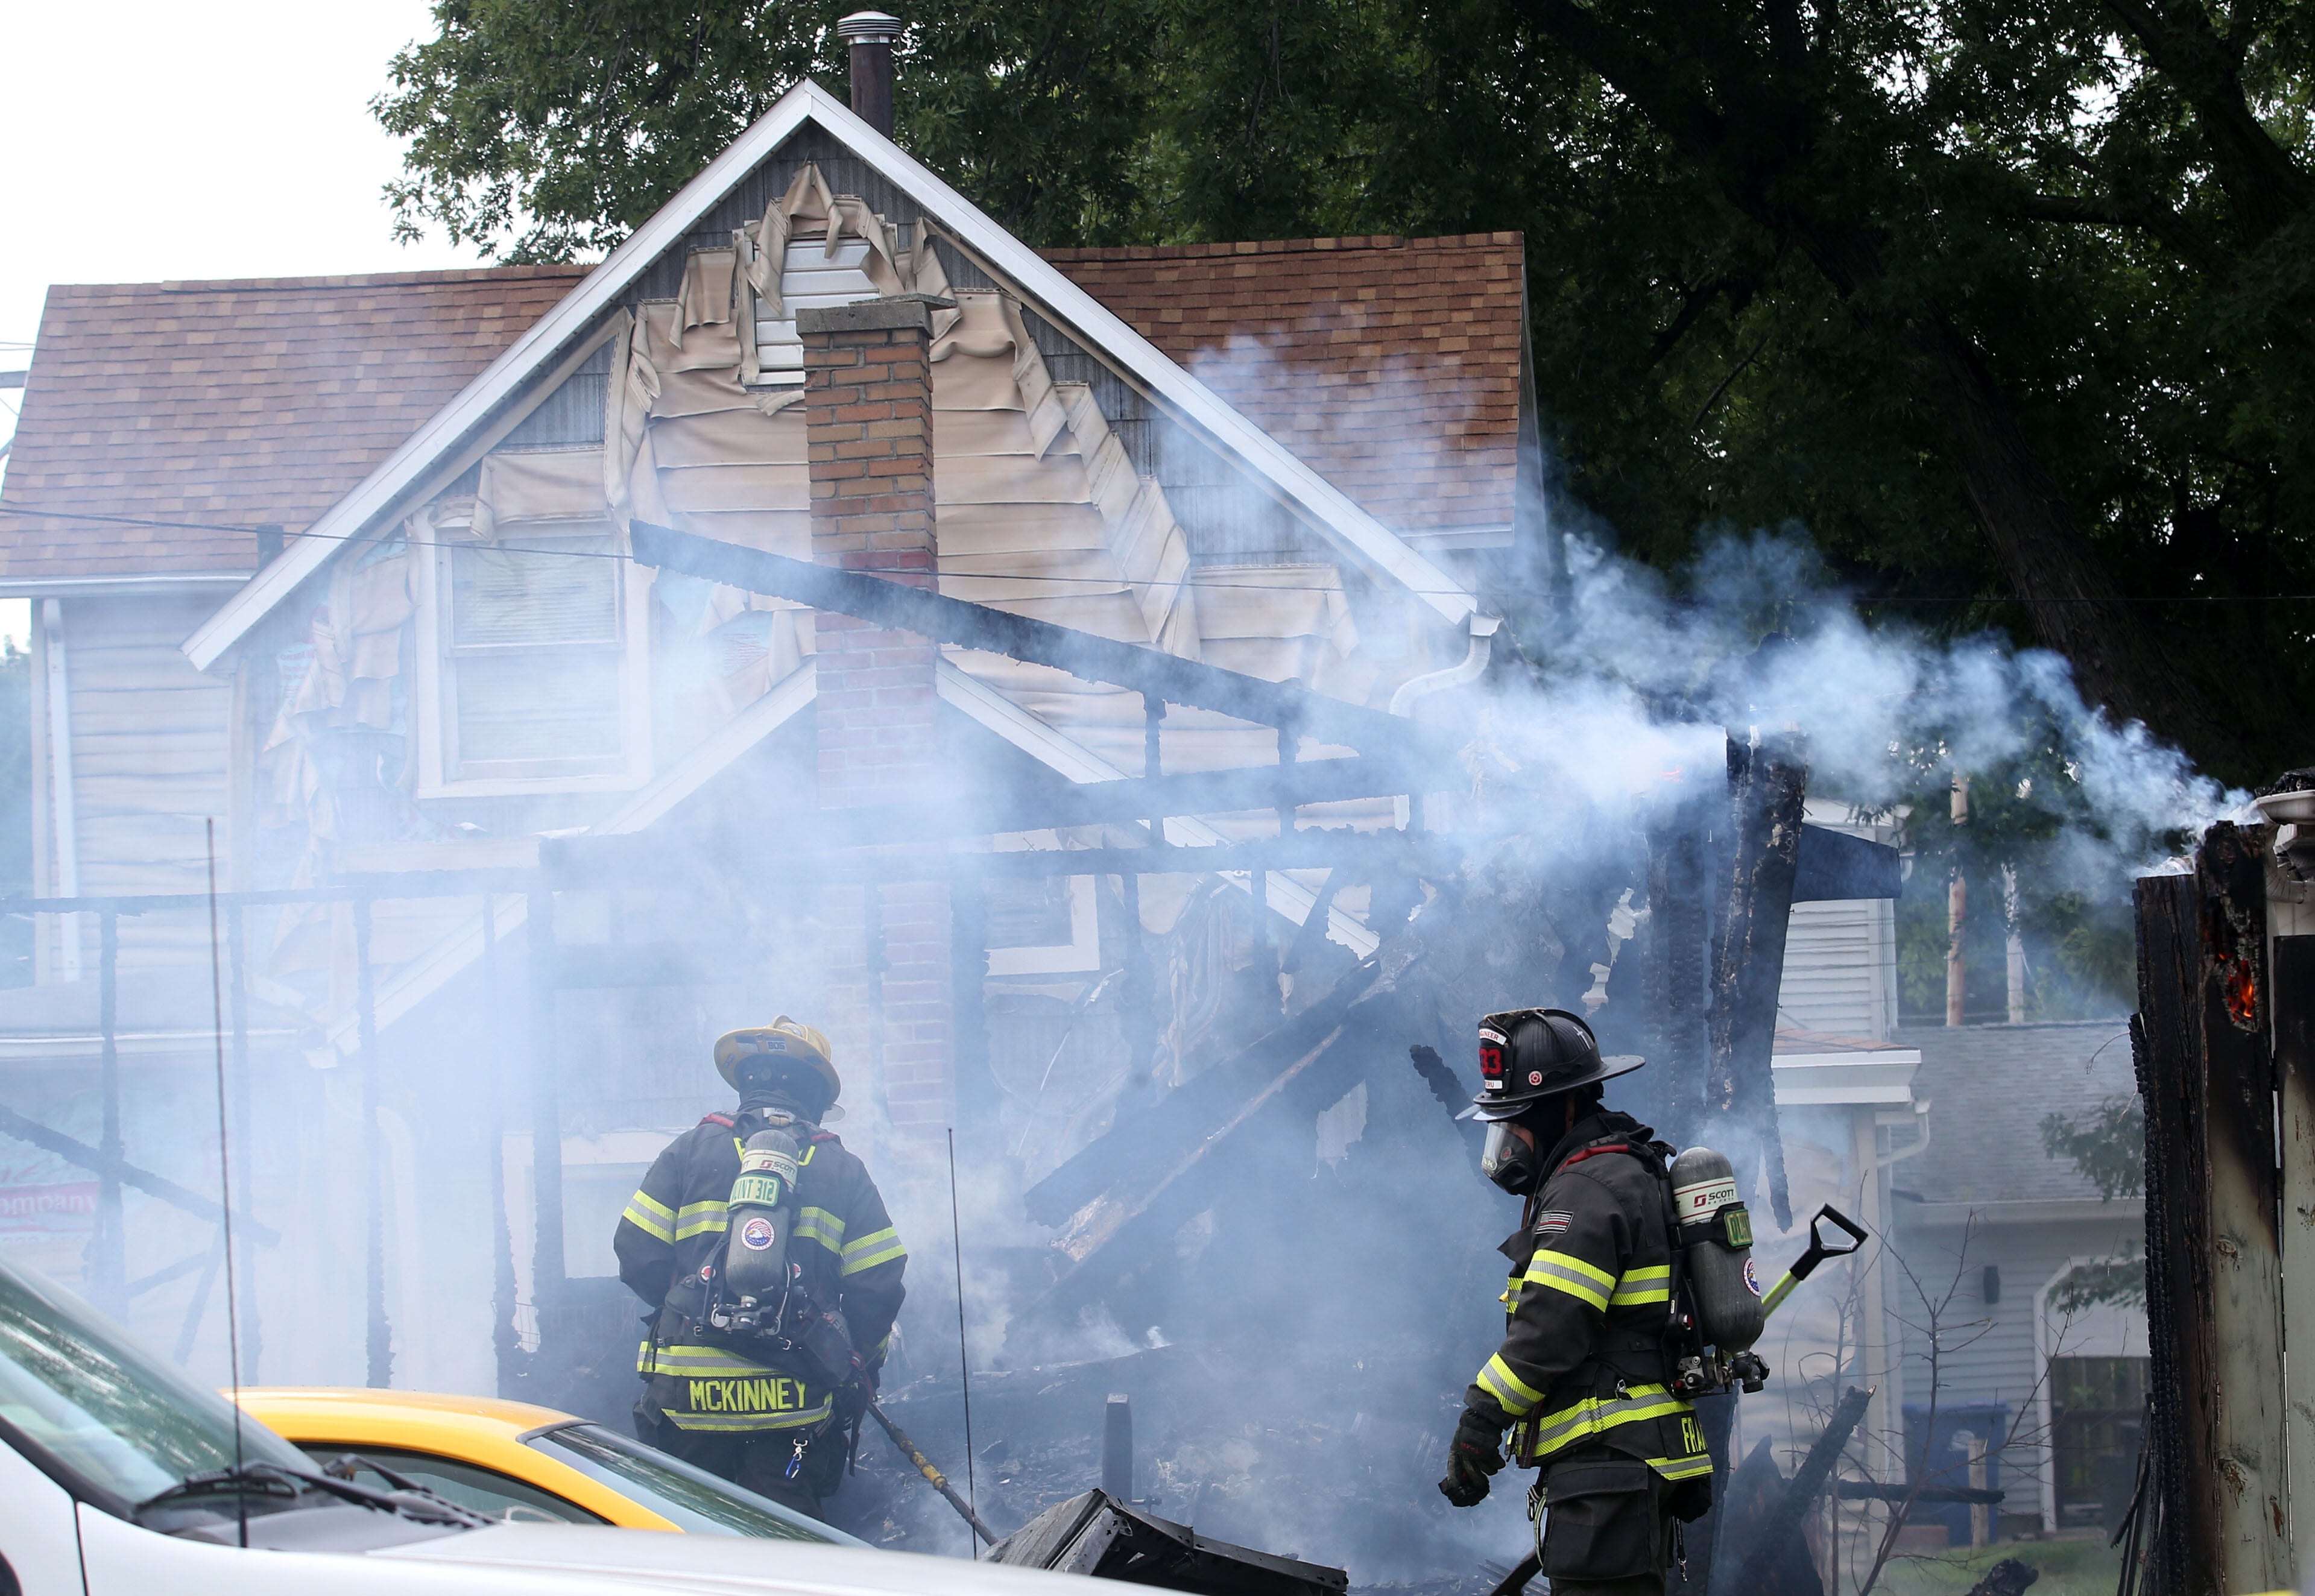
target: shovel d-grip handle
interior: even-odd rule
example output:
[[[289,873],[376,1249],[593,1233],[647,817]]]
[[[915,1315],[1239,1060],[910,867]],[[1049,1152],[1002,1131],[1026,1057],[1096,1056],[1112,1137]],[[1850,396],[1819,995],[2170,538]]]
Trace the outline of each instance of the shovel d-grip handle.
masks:
[[[1811,1242],[1804,1253],[1763,1296],[1763,1313],[1772,1313],[1824,1260],[1855,1254],[1869,1237],[1869,1231],[1828,1203],[1810,1221]],[[1828,1224],[1844,1235],[1829,1238],[1825,1228]]]

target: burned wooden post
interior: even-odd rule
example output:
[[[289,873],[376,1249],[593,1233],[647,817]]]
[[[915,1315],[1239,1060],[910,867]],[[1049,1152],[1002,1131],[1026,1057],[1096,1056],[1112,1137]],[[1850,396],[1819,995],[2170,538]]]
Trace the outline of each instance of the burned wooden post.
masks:
[[[2273,1068],[2266,1031],[2265,831],[2221,823],[2205,833],[2192,873],[2142,878],[2136,891],[2140,1009],[2133,1026],[2146,1118],[2148,1299],[2152,1393],[2151,1438],[2162,1494],[2151,1587],[2164,1596],[2221,1596],[2227,1592],[2283,1588],[2294,1578],[2286,1521],[2284,1402]]]
[[[1797,733],[1755,730],[1746,740],[1727,742],[1732,836],[1725,856],[1714,952],[1707,1111],[1717,1124],[1734,1131],[1730,1150],[1741,1176],[1759,1159],[1778,1225],[1788,1230],[1792,1222],[1774,1095],[1772,1063],[1776,1017],[1804,817],[1807,767]]]
[[[2315,1325],[2315,935],[2292,934],[2273,936],[2269,988],[2277,1096],[2282,1311],[2285,1326]],[[2293,1485],[2304,1484],[2315,1465],[2315,1334],[2301,1334],[2285,1341],[2285,1388],[2297,1398],[2287,1405],[2284,1418]],[[2293,892],[2299,902],[2277,902],[2271,890],[2270,906],[2276,926],[2299,920],[2313,893]],[[2294,1556],[2299,1547],[2291,1494],[2285,1494],[2286,1528]]]
[[[1661,1071],[1655,1085],[1669,1110],[1658,1130],[1681,1146],[1694,1140],[1702,1118],[1710,1049],[1708,960],[1711,935],[1711,803],[1700,795],[1682,789],[1674,791],[1648,821],[1648,951],[1645,972],[1646,1042],[1653,1066]]]

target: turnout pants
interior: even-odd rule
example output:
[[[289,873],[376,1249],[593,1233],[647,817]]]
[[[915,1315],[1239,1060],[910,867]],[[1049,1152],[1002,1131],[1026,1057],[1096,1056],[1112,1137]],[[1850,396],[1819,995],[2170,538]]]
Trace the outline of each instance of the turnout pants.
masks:
[[[1549,1579],[1552,1596],[1664,1596],[1672,1548],[1672,1522],[1664,1482],[1645,1461],[1597,1445],[1577,1448],[1546,1460],[1540,1480],[1544,1496],[1540,1539],[1541,1573]]]
[[[813,1427],[735,1432],[687,1431],[638,1406],[635,1416],[639,1440],[778,1503],[825,1521],[821,1502],[839,1486],[846,1457],[845,1433],[831,1423]],[[799,1461],[796,1450],[799,1440],[804,1448]],[[791,1463],[798,1464],[791,1478]]]

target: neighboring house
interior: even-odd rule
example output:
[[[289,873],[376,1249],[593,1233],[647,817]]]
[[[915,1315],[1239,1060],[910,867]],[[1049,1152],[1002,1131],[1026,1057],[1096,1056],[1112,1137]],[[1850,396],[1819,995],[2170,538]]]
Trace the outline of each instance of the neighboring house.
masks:
[[[1968,1485],[1968,1436],[1985,1442],[2006,1501],[1977,1530],[2010,1533],[2091,1528],[2110,1522],[2125,1500],[2148,1362],[2142,1309],[2077,1299],[2143,1247],[2143,1206],[2133,1197],[2107,1201],[2071,1163],[2045,1153],[2040,1126],[2051,1113],[2077,1114],[2135,1090],[2124,1021],[1897,1029],[1894,905],[1883,900],[1796,904],[1789,929],[1774,1068],[1796,1227],[1829,1201],[1875,1233],[1854,1272],[1834,1268],[1801,1290],[1771,1323],[1764,1346],[1780,1378],[1769,1401],[1749,1397],[1739,1410],[1742,1441],[1774,1439],[1788,1473],[1840,1388],[1855,1383],[1876,1392],[1850,1459],[1885,1479],[1924,1471],[1933,1484]],[[1916,1547],[1944,1535],[1965,1546],[1973,1530],[1967,1508],[1917,1509]],[[1755,1218],[1764,1281],[1781,1270],[1806,1238]],[[1848,823],[1840,805],[1812,801],[1810,822],[1891,841],[1888,828]],[[1857,1505],[1843,1512],[1844,1546],[1870,1547],[1875,1513]]]
[[[1895,1244],[1920,1286],[1903,1288],[1904,1402],[1917,1413],[1930,1402],[1929,1324],[1943,1331],[1935,1401],[1946,1415],[1972,1405],[1999,1415],[2010,1441],[2000,1460],[2010,1494],[2000,1512],[2005,1526],[2061,1530],[2109,1525],[2125,1503],[2149,1361],[2142,1308],[2073,1300],[2115,1263],[2143,1253],[2143,1202],[2133,1197],[2107,1201],[2071,1162],[2045,1153],[2040,1126],[2050,1114],[2076,1115],[2136,1091],[2126,1021],[1932,1028],[1902,1035],[1921,1058],[1915,1090],[1926,1103],[1922,1139],[1891,1173]]]
[[[285,1233],[252,1260],[269,1380],[354,1379],[487,1388],[570,1315],[624,1314],[605,1290],[610,1216],[666,1137],[723,1099],[705,1051],[717,1032],[786,1009],[827,1026],[848,1070],[847,1136],[898,1155],[935,1145],[962,1095],[1003,1100],[1007,1136],[1033,1166],[1083,1142],[1121,1090],[1193,1073],[1237,1020],[1376,945],[1366,917],[1400,878],[1294,864],[1192,875],[953,875],[903,849],[832,876],[748,865],[811,840],[829,809],[1052,800],[1091,784],[1312,759],[1339,746],[1179,703],[1152,723],[1133,685],[1087,680],[988,648],[945,647],[624,558],[634,522],[893,578],[1167,656],[1288,684],[1305,701],[1398,711],[1477,678],[1495,614],[1543,556],[1520,238],[1369,239],[1034,253],[817,86],[794,90],[599,266],[53,289],[0,502],[0,591],[35,600],[36,890],[79,907],[38,916],[36,999],[0,1010],[14,1112],[190,1186],[216,1190],[209,1026],[208,821],[214,820],[229,1020],[248,1056],[235,1188]],[[70,1274],[94,1224],[88,1286],[190,1347],[216,1341],[205,1222],[50,1148],[11,1173],[42,1255]],[[1298,827],[1386,832],[1425,796],[1382,779],[1282,810]],[[1276,836],[1281,806],[1263,796],[1208,813],[1162,811],[1171,840],[1208,845]],[[1124,817],[983,834],[980,849],[1127,845],[1148,831]]]

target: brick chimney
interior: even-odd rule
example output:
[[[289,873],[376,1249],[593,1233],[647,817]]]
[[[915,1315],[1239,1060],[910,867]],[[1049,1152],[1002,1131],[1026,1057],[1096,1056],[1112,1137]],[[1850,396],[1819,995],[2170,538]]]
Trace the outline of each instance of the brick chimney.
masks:
[[[901,296],[796,312],[806,373],[805,413],[814,560],[926,589],[936,587],[929,349],[931,312],[951,303],[922,296]],[[840,1063],[865,1061],[871,1080],[880,1076],[893,1127],[904,1136],[932,1134],[953,1121],[953,1006],[950,895],[945,873],[927,873],[931,880],[891,880],[876,886],[834,882],[822,889],[830,1033]],[[818,791],[822,809],[911,801],[936,789],[943,772],[937,730],[937,645],[922,637],[822,612],[816,617]]]

